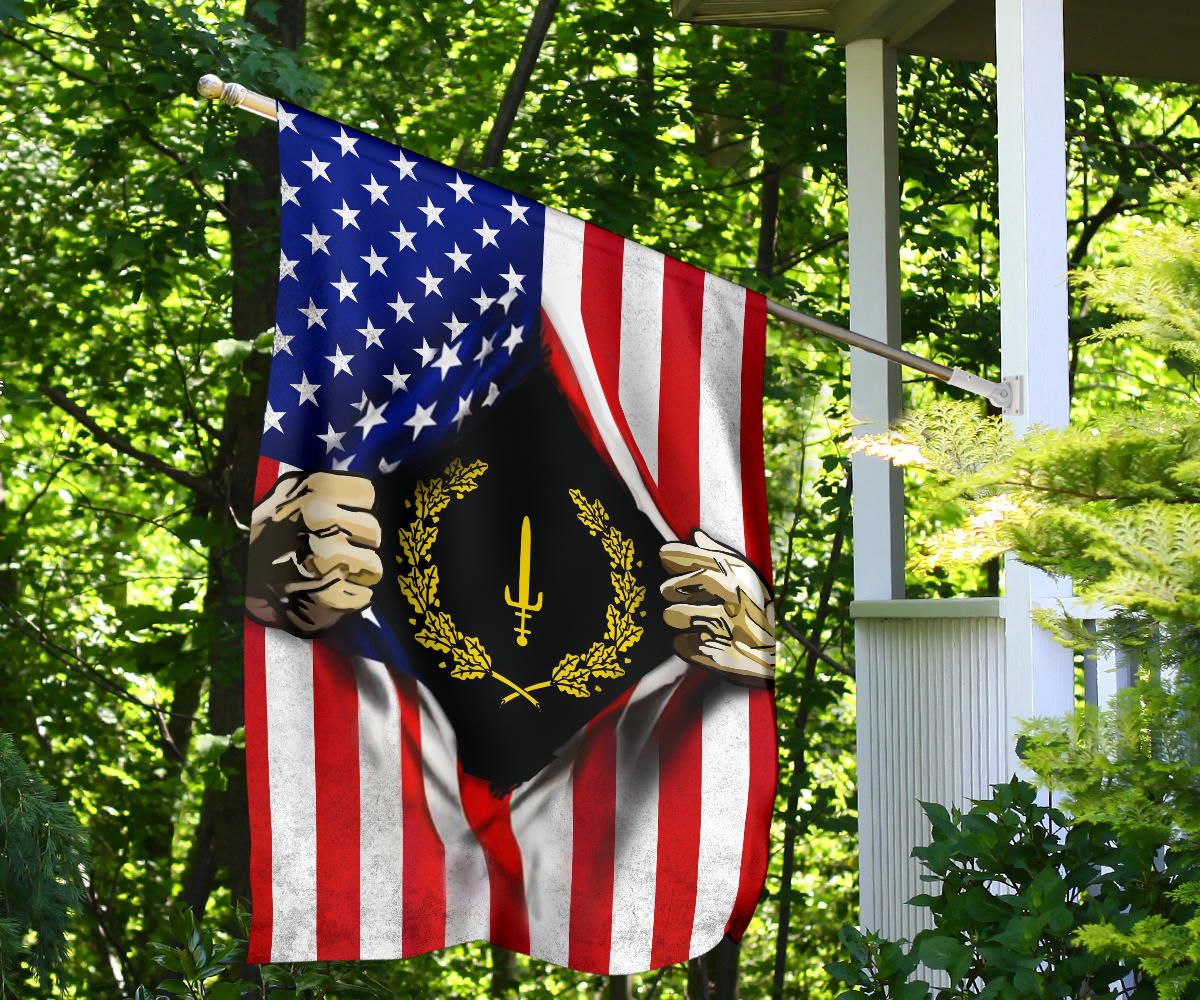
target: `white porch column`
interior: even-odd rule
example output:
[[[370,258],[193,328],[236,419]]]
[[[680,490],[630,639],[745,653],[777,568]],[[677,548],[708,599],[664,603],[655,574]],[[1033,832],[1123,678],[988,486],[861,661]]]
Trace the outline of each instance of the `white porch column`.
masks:
[[[1018,434],[1034,423],[1061,427],[1069,421],[1066,162],[1063,26],[1063,0],[996,0],[999,167],[1001,320],[1001,373],[1005,376],[1020,375],[1024,381],[1024,413],[1011,419]],[[1030,611],[1071,593],[1069,584],[1052,580],[1043,573],[1009,558],[1005,570],[1006,681],[1008,747],[1012,768],[1016,768],[1014,741],[1021,718],[1067,713],[1073,705],[1072,655],[1031,622]]]
[[[900,343],[899,195],[895,51],[881,39],[863,39],[846,45],[850,315],[851,329],[899,347]],[[904,532],[901,472],[879,458],[859,455],[853,458],[854,593],[857,600],[902,598],[904,594]],[[899,415],[902,403],[899,367],[858,349],[851,349],[851,414],[860,424],[858,433],[879,433]]]
[[[863,39],[846,45],[847,137],[851,328],[897,347],[900,343],[899,183],[898,171],[895,51],[879,39]],[[859,822],[861,918],[865,925],[894,934],[902,924],[897,910],[912,893],[898,894],[894,877],[897,861],[903,869],[911,843],[899,844],[897,816],[915,811],[915,801],[902,803],[888,791],[896,785],[891,747],[891,710],[895,692],[887,682],[893,667],[886,655],[876,654],[868,624],[856,622],[858,693]],[[857,601],[889,602],[904,597],[904,533],[901,471],[878,458],[856,454],[853,459],[854,594]],[[851,349],[851,414],[859,424],[856,433],[884,432],[901,411],[901,381],[898,367],[859,349]]]

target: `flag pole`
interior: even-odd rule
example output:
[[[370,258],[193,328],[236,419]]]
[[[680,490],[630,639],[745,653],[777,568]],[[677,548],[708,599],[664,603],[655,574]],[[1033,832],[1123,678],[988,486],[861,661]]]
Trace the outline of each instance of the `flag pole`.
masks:
[[[925,373],[946,383],[987,399],[1007,415],[1021,414],[1020,377],[994,382],[960,369],[949,367],[892,346],[865,335],[808,315],[768,299],[766,305],[769,314],[783,321],[809,330],[836,341],[867,352],[908,368]],[[213,74],[206,74],[199,80],[197,90],[201,97],[214,100],[270,120],[277,120],[276,100],[236,83],[223,81]]]

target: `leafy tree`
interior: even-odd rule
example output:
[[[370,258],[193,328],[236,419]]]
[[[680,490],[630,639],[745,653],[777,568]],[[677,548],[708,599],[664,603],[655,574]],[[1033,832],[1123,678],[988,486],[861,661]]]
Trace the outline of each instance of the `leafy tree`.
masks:
[[[5,378],[0,570],[0,720],[89,830],[92,889],[75,924],[68,979],[81,996],[122,996],[159,974],[148,942],[167,939],[169,903],[181,899],[210,926],[237,932],[236,901],[246,890],[239,630],[242,541],[262,412],[263,339],[272,322],[276,174],[270,126],[192,97],[197,76],[209,71],[342,118],[836,320],[846,320],[843,66],[838,50],[820,37],[674,23],[665,0],[559,5],[497,165],[479,166],[535,5],[529,0],[484,3],[124,2],[0,4],[0,77],[6,88],[0,194],[7,229],[0,247],[0,374]],[[821,967],[853,905],[853,720],[848,528],[844,526],[847,374],[839,350],[772,329],[766,408],[768,479],[784,647],[780,666],[781,795],[768,895],[741,949],[643,978],[640,987],[665,999],[710,988],[728,997],[736,969],[746,995],[826,996]],[[989,67],[903,57],[900,72],[907,327],[918,350],[981,371],[996,362],[994,79]],[[1164,186],[1193,172],[1200,152],[1190,90],[1076,77],[1071,80],[1072,255],[1081,263],[1108,252],[1107,236],[1129,218],[1170,213]],[[393,988],[463,996],[489,981],[494,992],[547,996],[600,984],[474,945],[378,973]],[[1081,396],[1103,403],[1112,393],[1086,381],[1093,347],[1080,339],[1097,317],[1083,293],[1075,301]],[[938,569],[913,573],[913,593],[942,594],[965,582]],[[915,530],[935,528],[942,511],[918,497],[909,510]],[[1134,350],[1123,367],[1144,376],[1151,360]]]
[[[85,832],[65,804],[57,801],[52,792],[18,754],[11,736],[0,732],[0,998],[26,996],[35,979],[42,989],[49,989],[51,974],[62,972],[71,918],[83,895],[82,873],[86,854]]]

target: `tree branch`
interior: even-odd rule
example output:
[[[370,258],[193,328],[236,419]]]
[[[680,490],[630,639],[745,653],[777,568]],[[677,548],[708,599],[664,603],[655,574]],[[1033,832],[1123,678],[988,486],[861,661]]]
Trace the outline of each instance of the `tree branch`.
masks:
[[[87,429],[97,441],[186,487],[199,495],[214,501],[221,500],[220,493],[208,480],[172,466],[153,455],[135,446],[119,434],[105,429],[84,409],[74,402],[60,388],[40,385],[39,392]]]
[[[480,169],[488,169],[497,165],[527,88],[532,72],[557,9],[559,0],[539,0],[519,55],[488,137],[480,163]]]

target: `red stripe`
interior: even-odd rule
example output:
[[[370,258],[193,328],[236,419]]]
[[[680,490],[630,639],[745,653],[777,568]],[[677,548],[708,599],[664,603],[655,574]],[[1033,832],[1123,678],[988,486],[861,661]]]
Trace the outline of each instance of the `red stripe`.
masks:
[[[763,447],[763,403],[766,320],[765,298],[757,293],[747,292],[743,340],[741,387],[740,444],[745,550],[748,559],[769,582],[772,578],[767,512]]]
[[[263,626],[247,619],[244,624],[244,685],[246,765],[251,846],[249,862],[252,910],[247,962],[270,962],[273,916],[271,821],[268,752],[268,731],[266,701],[265,631]]]
[[[585,226],[581,286],[581,311],[590,348],[598,376],[611,410],[619,410],[618,395],[624,238],[589,223]]]
[[[461,771],[460,766],[459,781],[464,814],[484,853],[488,870],[490,894],[490,941],[513,951],[529,953],[529,934],[521,854],[512,829],[510,807],[511,793],[499,798],[493,794],[487,781]]]
[[[573,839],[569,942],[569,966],[579,971],[606,972],[610,961],[615,853],[616,731],[619,713],[609,713],[589,724],[574,767],[573,780]]]
[[[397,679],[400,710],[401,740],[401,782],[403,799],[402,884],[403,897],[402,952],[405,957],[441,948],[445,945],[446,906],[445,885],[445,849],[433,823],[426,798],[423,767],[421,723],[417,682],[412,676]]]
[[[254,491],[254,504],[259,503],[266,495],[278,477],[279,462],[264,456],[259,456]]]
[[[273,926],[272,841],[268,748],[269,744],[265,655],[265,629],[247,618],[244,623],[244,704],[248,806],[251,847],[249,860],[252,912],[247,962],[270,962]],[[253,502],[258,503],[277,479],[279,462],[260,455],[257,466]]]
[[[581,311],[589,348],[608,409],[645,486],[657,508],[663,508],[656,481],[650,472],[631,431],[619,398],[619,382],[624,253],[625,239],[587,223],[585,230],[581,282]],[[551,364],[572,403],[577,419],[600,455],[607,458],[607,448],[595,426],[593,418],[575,382],[575,377],[557,340],[557,334],[547,322],[545,326],[547,340],[551,347]]]
[[[760,687],[749,691],[749,790],[739,887],[727,929],[728,934],[736,941],[741,939],[760,899],[768,867],[771,827],[777,776],[777,745],[774,691]]]
[[[320,641],[313,642],[313,673],[316,845],[316,935],[318,960],[349,960],[359,958],[360,882],[360,788],[358,746],[358,695],[353,665]]]
[[[699,523],[699,437],[700,361],[704,282],[704,271],[668,257],[665,261],[664,274],[659,420],[658,475],[660,510],[672,530],[681,538],[688,538]]]
[[[651,965],[655,968],[688,959],[695,911],[700,839],[701,796],[702,714],[704,700],[715,678],[708,671],[692,667],[684,676],[655,727],[655,738],[659,753],[658,849]]]

